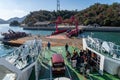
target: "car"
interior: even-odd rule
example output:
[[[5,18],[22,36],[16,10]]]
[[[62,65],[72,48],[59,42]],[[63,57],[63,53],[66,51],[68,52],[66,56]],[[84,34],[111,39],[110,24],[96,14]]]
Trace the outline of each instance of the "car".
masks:
[[[65,65],[63,56],[60,54],[53,54],[51,59],[52,65],[52,73],[53,75],[58,74],[65,74]]]

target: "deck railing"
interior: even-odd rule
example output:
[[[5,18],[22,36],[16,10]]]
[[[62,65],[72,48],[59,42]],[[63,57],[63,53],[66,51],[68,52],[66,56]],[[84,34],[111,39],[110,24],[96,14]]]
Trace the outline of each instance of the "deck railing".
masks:
[[[15,66],[20,69],[23,69],[28,66],[32,63],[36,61],[37,58],[39,53],[41,53],[42,41],[40,40],[31,40],[29,41],[28,41],[24,44],[18,48],[11,52],[5,56],[4,57],[6,60]]]
[[[86,39],[87,46],[92,49],[103,55],[107,56],[116,60],[120,60],[120,46],[115,44],[111,42],[104,41],[96,38],[92,38],[88,36]]]

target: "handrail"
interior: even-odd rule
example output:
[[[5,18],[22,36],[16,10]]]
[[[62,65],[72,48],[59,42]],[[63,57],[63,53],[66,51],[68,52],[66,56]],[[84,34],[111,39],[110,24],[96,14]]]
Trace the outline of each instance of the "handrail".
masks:
[[[41,40],[31,40],[27,41],[25,44],[21,45],[18,49],[17,47],[14,51],[8,52],[10,53],[2,57],[4,58],[9,62],[20,69],[22,69],[27,66],[28,66],[36,60],[37,56],[41,51],[42,44]]]
[[[109,57],[116,60],[120,60],[120,46],[115,44],[114,43],[101,40],[102,39],[93,38],[88,36],[86,39],[87,46],[100,53],[101,54],[107,55]],[[104,41],[106,43],[106,45],[103,45]]]

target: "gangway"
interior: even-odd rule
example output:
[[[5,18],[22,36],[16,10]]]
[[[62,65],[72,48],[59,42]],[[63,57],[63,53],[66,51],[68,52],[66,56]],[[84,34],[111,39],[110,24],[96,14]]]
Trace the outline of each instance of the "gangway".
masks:
[[[54,35],[59,34],[65,32],[66,32],[66,36],[69,37],[78,35],[79,31],[78,26],[78,20],[74,18],[76,17],[72,16],[71,17],[68,21],[67,19],[67,21],[63,20],[61,16],[59,16],[55,22],[56,26],[56,31],[53,33],[51,34]],[[58,24],[62,24],[63,23],[74,24],[75,25],[75,29],[71,30],[71,28],[68,32],[68,29],[59,30],[58,28]]]

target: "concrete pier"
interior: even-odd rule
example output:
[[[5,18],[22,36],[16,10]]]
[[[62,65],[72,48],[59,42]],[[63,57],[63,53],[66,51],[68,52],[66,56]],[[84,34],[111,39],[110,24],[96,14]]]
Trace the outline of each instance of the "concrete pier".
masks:
[[[120,27],[93,27],[83,26],[81,27],[83,31],[91,31],[104,32],[120,32]]]
[[[85,31],[93,31],[106,32],[120,32],[120,27],[109,27],[111,26],[108,27],[104,26],[100,27],[88,26],[79,26],[79,29]],[[56,28],[54,27],[23,27],[24,30],[56,30]],[[70,29],[74,29],[76,27],[74,26],[70,26],[64,27],[66,26],[62,27],[64,26],[58,28],[59,30]]]
[[[56,28],[54,27],[23,27],[24,30],[56,30]],[[58,29],[60,30],[69,29],[74,29],[76,27],[59,27]]]

